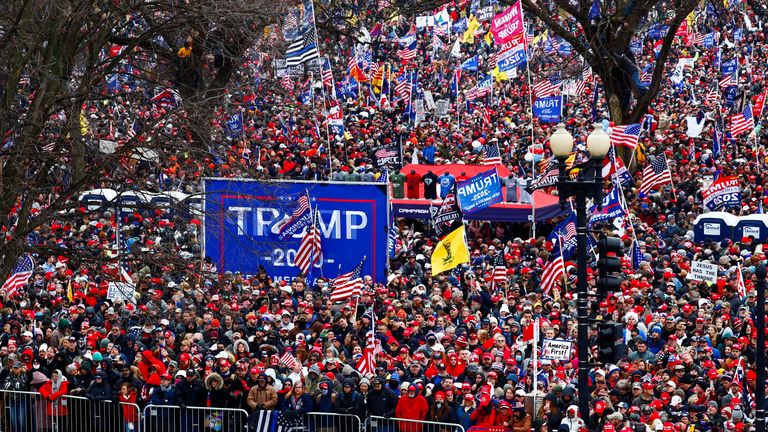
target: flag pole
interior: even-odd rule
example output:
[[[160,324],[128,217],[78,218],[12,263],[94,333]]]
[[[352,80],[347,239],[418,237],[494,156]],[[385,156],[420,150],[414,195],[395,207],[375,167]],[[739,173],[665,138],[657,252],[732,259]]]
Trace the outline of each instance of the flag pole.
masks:
[[[529,149],[532,150],[535,142],[535,134],[533,124],[534,117],[533,116],[533,106],[532,83],[532,79],[530,67],[530,63],[528,60],[527,43],[526,45],[526,64],[529,106],[530,110],[531,124],[531,143]],[[535,204],[535,190],[531,194],[532,239],[536,239],[536,227]],[[532,180],[536,178],[536,164],[535,160],[531,160],[532,172]],[[523,17],[523,27],[527,30],[527,24]]]

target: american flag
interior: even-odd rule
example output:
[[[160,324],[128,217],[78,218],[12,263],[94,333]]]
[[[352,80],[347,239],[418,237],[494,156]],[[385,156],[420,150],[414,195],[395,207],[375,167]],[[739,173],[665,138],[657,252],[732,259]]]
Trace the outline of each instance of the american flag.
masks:
[[[433,49],[438,50],[444,50],[448,47],[444,43],[440,38],[437,32],[433,33],[432,41],[432,45]]]
[[[334,279],[332,284],[333,290],[330,299],[333,302],[343,301],[360,294],[363,286],[361,275],[363,265],[365,261],[365,256],[358,265],[351,271],[341,275]]]
[[[737,292],[739,296],[743,301],[747,296],[747,292],[742,273],[741,266],[742,265],[738,265],[736,273],[737,283]]]
[[[750,131],[754,129],[754,121],[753,117],[751,104],[747,104],[742,111],[743,112],[732,115],[730,119],[731,121],[731,135],[735,137],[745,132]]]
[[[650,84],[652,80],[653,74],[653,65],[650,64],[646,66],[646,67],[642,69],[640,77],[640,82],[644,84]]]
[[[587,84],[593,81],[593,75],[591,67],[587,67],[582,71],[582,75],[581,80],[577,81],[575,96],[579,96],[583,95],[586,90]]]
[[[375,336],[373,330],[369,330],[366,335],[366,344],[361,358],[357,364],[357,369],[363,376],[370,377],[375,375],[376,364],[375,361],[375,351],[376,347],[375,342]]]
[[[489,57],[488,62],[488,69],[492,69],[496,67],[499,55],[499,54],[500,53],[496,52]]]
[[[417,54],[417,42],[415,41],[408,46],[397,50],[398,57],[400,57],[402,61],[407,61],[416,58]]]
[[[695,33],[692,40],[693,44],[698,45],[702,44],[704,42],[705,36],[704,34],[699,33]]]
[[[719,101],[720,97],[716,87],[712,87],[709,91],[706,96],[705,101],[708,105],[712,105],[717,103]]]
[[[280,81],[281,85],[284,89],[288,91],[292,91],[294,87],[294,84],[290,76],[285,75]]]
[[[718,83],[720,88],[732,87],[737,85],[735,74],[730,74],[720,79]]]
[[[312,218],[312,222],[301,241],[294,260],[295,265],[301,270],[303,274],[308,275],[313,265],[319,261],[321,254],[321,240],[320,231],[317,225],[317,219],[320,212],[316,209]]]
[[[27,282],[34,270],[35,266],[33,259],[29,255],[23,256],[25,257],[20,258],[17,264],[12,270],[8,278],[0,289],[0,293],[4,293],[7,299],[13,297],[19,289],[26,285]]]
[[[550,96],[554,96],[560,94],[562,81],[557,73],[556,75],[549,78],[538,81],[534,83],[533,88],[534,94],[536,98],[541,98]]]
[[[283,232],[287,228],[298,220],[303,216],[305,212],[309,211],[310,209],[309,197],[307,195],[303,195],[298,198],[296,210],[295,208],[290,218],[279,226],[279,232]]]
[[[317,42],[317,35],[314,24],[315,20],[313,2],[304,0],[304,16],[298,33],[290,42],[285,55],[287,67],[297,66],[314,59],[319,58],[319,52]],[[289,14],[293,19],[297,16],[294,14]]]
[[[487,166],[494,165],[498,165],[502,163],[502,161],[498,145],[499,144],[494,142],[485,146],[484,151],[484,156],[483,165]]]
[[[541,287],[544,294],[551,295],[553,289],[556,285],[558,281],[562,279],[565,275],[564,261],[562,257],[559,253],[554,259],[546,263],[543,269],[541,279]]]
[[[395,88],[395,92],[398,97],[405,100],[410,99],[411,95],[412,87],[410,80],[410,75],[404,74],[397,78],[397,83]]]
[[[492,287],[497,287],[501,283],[507,281],[506,272],[507,272],[507,268],[504,262],[501,252],[497,252],[494,261],[494,267],[491,280]]]
[[[294,429],[299,430],[303,427],[303,420],[301,416],[294,418],[290,418],[284,415],[283,411],[273,410],[256,410],[254,414],[253,422],[251,431],[256,432],[292,432]]]
[[[641,124],[636,123],[622,126],[616,126],[612,128],[612,132],[610,136],[611,142],[614,146],[624,146],[633,149],[637,146],[641,129]]]
[[[299,364],[297,360],[290,352],[286,351],[280,358],[280,362],[281,362],[286,365],[287,369],[294,370]]]
[[[439,36],[446,36],[447,34],[446,30],[444,29],[440,26],[434,26],[433,29],[433,33]]]
[[[643,173],[643,181],[641,186],[638,191],[638,192],[647,194],[656,187],[673,182],[672,181],[671,174],[664,155],[660,155],[655,158],[655,160],[644,168]]]
[[[323,60],[323,63],[321,73],[321,77],[323,85],[327,87],[333,87],[333,75],[329,59],[326,56]]]

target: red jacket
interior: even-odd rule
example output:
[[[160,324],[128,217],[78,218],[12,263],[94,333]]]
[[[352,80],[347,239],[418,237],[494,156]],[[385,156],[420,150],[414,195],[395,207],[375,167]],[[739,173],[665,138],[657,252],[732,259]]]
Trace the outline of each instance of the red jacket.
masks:
[[[415,420],[423,420],[426,418],[428,411],[428,405],[426,400],[423,396],[419,395],[412,398],[404,394],[399,399],[396,407],[395,414],[396,418]],[[399,432],[422,432],[423,423],[408,422],[403,421],[399,422]]]
[[[43,399],[47,401],[46,406],[46,413],[50,416],[65,416],[68,414],[67,405],[61,403],[61,397],[68,393],[68,381],[64,378],[59,387],[59,391],[53,392],[52,381],[47,381],[40,389],[40,393]]]
[[[136,405],[137,398],[137,394],[135,390],[131,390],[127,396],[120,392],[119,395],[119,399],[120,405],[122,409],[124,422],[128,423],[132,423],[136,424],[138,421],[138,408]]]
[[[495,426],[495,417],[496,413],[493,407],[490,402],[485,403],[487,404],[482,404],[474,411],[470,414],[470,418],[474,426],[487,427],[491,427]]]

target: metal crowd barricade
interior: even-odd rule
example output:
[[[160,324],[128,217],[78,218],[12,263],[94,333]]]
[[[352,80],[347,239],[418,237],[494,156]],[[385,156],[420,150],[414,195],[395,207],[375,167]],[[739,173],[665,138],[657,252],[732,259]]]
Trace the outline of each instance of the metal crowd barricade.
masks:
[[[350,414],[344,414],[319,412],[317,413],[309,413],[304,416],[304,426],[306,431],[313,432],[360,432],[363,425],[362,421],[358,416]]]
[[[35,432],[50,429],[46,408],[46,402],[38,392],[28,392],[0,390],[0,431],[5,432]]]
[[[366,421],[365,432],[466,432],[464,428],[459,424],[414,420],[399,418],[388,418],[376,416],[370,416]]]
[[[245,410],[228,408],[188,407],[183,407],[164,405],[149,405],[144,408],[142,417],[141,432],[238,432],[248,430],[248,414]]]
[[[53,418],[56,422],[59,431],[74,430],[88,432],[128,432],[132,431],[139,432],[140,411],[137,404],[115,403],[111,401],[94,401],[87,398],[78,396],[67,395],[62,397],[63,400],[57,410],[53,411]]]

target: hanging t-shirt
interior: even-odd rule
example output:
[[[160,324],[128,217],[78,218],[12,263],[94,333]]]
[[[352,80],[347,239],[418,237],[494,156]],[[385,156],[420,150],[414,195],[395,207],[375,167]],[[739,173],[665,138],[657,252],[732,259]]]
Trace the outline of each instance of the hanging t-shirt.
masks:
[[[406,177],[398,171],[389,176],[390,181],[392,185],[392,193],[393,198],[404,198],[405,194],[405,185]]]
[[[424,197],[428,199],[437,199],[437,193],[438,177],[433,173],[429,172],[423,176],[422,181],[424,185]]]
[[[456,181],[455,177],[447,172],[437,178],[440,186],[440,197],[444,199],[453,187]]]
[[[406,175],[406,190],[407,198],[412,199],[419,199],[419,187],[421,183],[421,175],[415,172]]]

